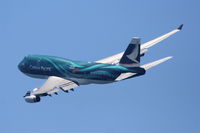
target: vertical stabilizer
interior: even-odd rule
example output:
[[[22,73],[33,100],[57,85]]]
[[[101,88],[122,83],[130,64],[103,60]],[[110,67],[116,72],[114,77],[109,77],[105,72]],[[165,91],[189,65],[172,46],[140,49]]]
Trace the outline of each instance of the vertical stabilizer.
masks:
[[[136,37],[132,38],[132,39],[129,45],[123,55],[121,59],[120,60],[119,64],[122,65],[129,67],[136,67],[140,66],[140,38]]]

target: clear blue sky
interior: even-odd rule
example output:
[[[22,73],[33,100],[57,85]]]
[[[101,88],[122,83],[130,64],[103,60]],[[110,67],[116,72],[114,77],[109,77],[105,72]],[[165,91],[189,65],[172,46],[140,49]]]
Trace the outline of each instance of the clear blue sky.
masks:
[[[200,89],[199,85],[200,67],[199,56],[200,44],[200,27],[199,9],[200,2],[196,0],[169,0],[165,1],[153,0],[150,1],[144,0],[58,0],[2,0],[0,3],[0,33],[1,81],[0,112],[0,132],[3,133],[72,133],[200,133]],[[93,85],[81,86],[74,91],[68,94],[60,92],[59,96],[47,97],[43,98],[40,103],[32,104],[26,103],[22,97],[26,92],[43,84],[44,80],[30,78],[22,74],[17,68],[17,66],[24,56],[30,54],[36,54],[53,55],[76,60],[93,61],[115,54],[124,50],[133,36],[138,36],[142,38],[142,42],[145,42],[172,30],[182,23],[184,24],[183,30],[172,37],[151,48],[144,58],[142,58],[142,64],[147,63],[168,56],[174,56],[173,59],[150,70],[144,76],[112,84],[102,85]]]

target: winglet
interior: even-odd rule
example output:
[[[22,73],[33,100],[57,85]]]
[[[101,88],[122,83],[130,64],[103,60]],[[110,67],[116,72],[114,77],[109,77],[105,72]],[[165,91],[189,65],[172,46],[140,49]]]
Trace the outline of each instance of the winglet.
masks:
[[[182,24],[176,29],[181,30],[182,30],[183,26],[183,24]]]

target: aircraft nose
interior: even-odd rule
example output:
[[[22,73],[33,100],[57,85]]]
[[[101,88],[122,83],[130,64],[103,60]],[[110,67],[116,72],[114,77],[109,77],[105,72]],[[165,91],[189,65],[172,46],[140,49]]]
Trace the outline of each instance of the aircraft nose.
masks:
[[[25,66],[24,60],[22,61],[18,64],[18,69],[23,72],[24,72]]]

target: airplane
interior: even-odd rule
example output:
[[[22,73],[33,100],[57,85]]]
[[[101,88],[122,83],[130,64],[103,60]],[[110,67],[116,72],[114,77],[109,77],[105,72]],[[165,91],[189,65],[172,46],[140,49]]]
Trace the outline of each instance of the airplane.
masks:
[[[26,102],[31,103],[36,103],[41,101],[41,97],[47,96],[51,96],[53,94],[57,94],[60,89],[65,92],[74,91],[74,87],[75,88],[81,85],[94,84],[104,84],[116,82],[124,80],[143,75],[145,74],[147,70],[155,66],[172,58],[172,55],[153,62],[143,65],[140,64],[140,57],[144,56],[148,49],[158,43],[172,35],[182,30],[183,24],[177,28],[168,33],[161,36],[145,43],[141,45],[140,42],[140,38],[136,37],[133,38],[125,51],[103,59],[96,61],[92,62],[88,62],[76,61],[63,58],[59,57],[42,55],[31,55],[25,56],[23,60],[19,63],[18,68],[21,72],[28,76],[35,78],[47,79],[45,83],[41,86],[32,90],[27,92],[24,97]]]

